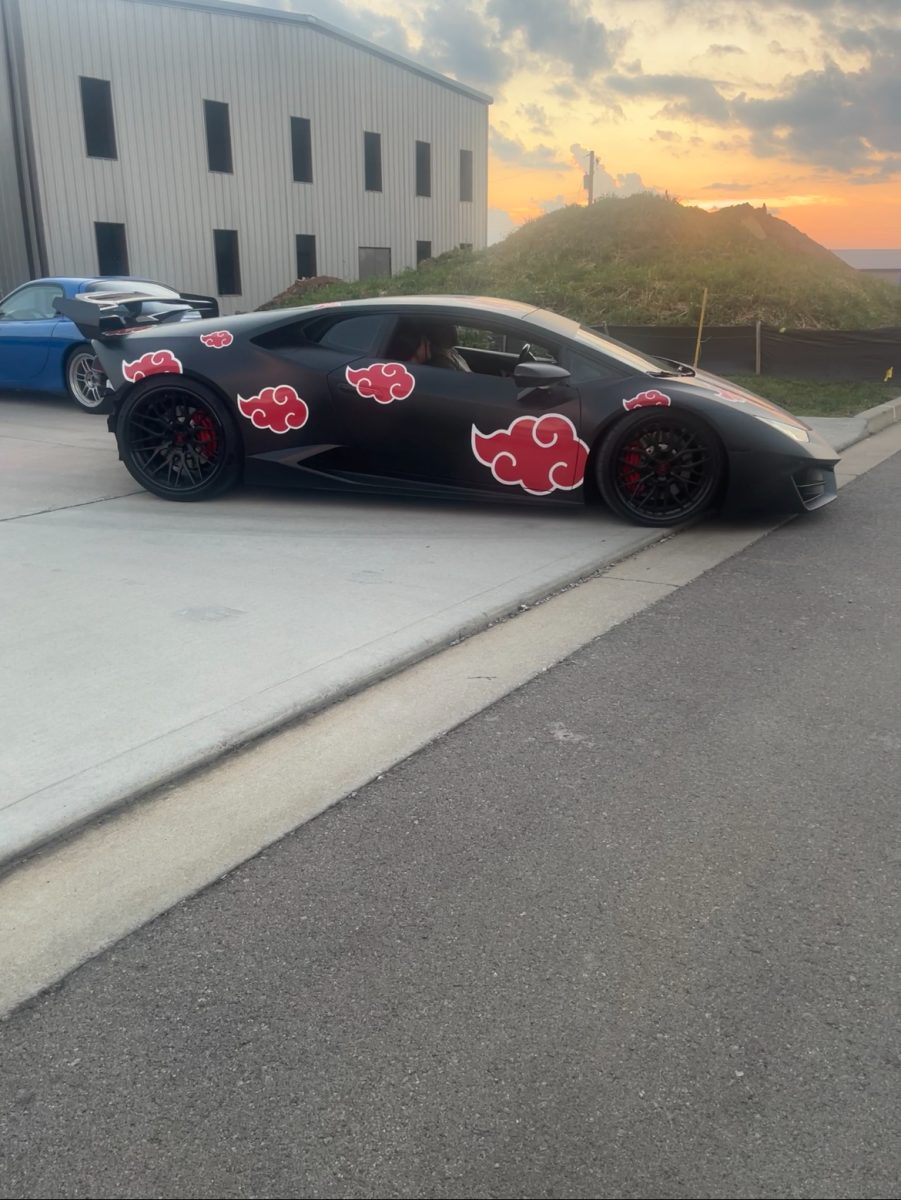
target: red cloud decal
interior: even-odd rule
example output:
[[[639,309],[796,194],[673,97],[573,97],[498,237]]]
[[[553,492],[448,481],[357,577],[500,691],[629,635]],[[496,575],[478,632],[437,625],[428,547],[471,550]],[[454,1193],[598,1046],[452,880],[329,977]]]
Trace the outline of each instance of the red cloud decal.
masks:
[[[257,395],[249,398],[237,397],[238,407],[242,414],[249,419],[256,428],[267,429],[279,434],[302,428],[307,422],[309,415],[309,407],[298,395],[294,388],[288,385],[280,385],[275,387],[266,387]]]
[[[131,382],[135,382],[153,374],[164,373],[182,373],[182,364],[169,349],[148,352],[136,360],[122,364],[122,372],[125,379]]]
[[[224,348],[232,344],[234,339],[232,334],[228,331],[222,330],[200,335],[200,339],[203,344],[211,348]]]
[[[578,438],[575,426],[567,417],[557,414],[546,414],[540,417],[524,416],[515,419],[508,428],[484,435],[473,425],[472,432],[472,448],[477,461],[490,468],[497,482],[509,485],[519,485],[532,495],[545,495],[557,489],[572,490],[583,483],[589,452],[588,446]]]
[[[671,406],[671,400],[669,396],[655,389],[651,389],[639,393],[632,398],[623,400],[623,406],[626,411],[632,411],[639,408],[654,406]]]
[[[415,378],[402,363],[391,362],[383,364],[374,364],[367,368],[358,369],[346,368],[346,379],[361,397],[374,399],[381,404],[388,404],[395,400],[406,399],[413,392],[415,385]]]

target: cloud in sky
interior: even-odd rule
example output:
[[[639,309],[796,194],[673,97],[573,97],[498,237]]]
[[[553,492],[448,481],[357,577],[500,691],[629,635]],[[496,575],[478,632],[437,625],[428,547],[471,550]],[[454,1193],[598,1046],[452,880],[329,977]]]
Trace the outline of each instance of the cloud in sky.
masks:
[[[731,181],[733,182],[716,182],[709,184],[703,186],[703,190],[711,190],[723,192],[735,192],[748,191],[756,185]]]
[[[532,0],[487,0],[485,11],[487,16],[498,23],[501,37],[505,44],[518,35],[529,50],[538,57],[568,64],[576,78],[588,78],[612,65],[627,39],[626,31],[609,27],[594,15],[594,6],[587,0],[547,0],[543,3]]]
[[[762,156],[778,155],[823,167],[885,175],[901,170],[901,77],[895,57],[875,55],[866,68],[847,72],[831,61],[821,70],[809,71],[788,81],[781,95],[764,100],[741,94],[730,105],[735,120],[751,132],[751,151]]]
[[[661,189],[645,183],[637,172],[627,172],[614,175],[608,172],[603,162],[595,160],[594,192],[595,198],[607,195],[613,195],[624,197],[647,191],[660,193]],[[575,164],[587,173],[589,160],[589,149],[578,143],[573,143],[570,148]]]
[[[480,7],[465,0],[450,3],[446,0],[435,0],[423,10],[421,28],[423,39],[419,57],[436,69],[475,84],[495,88],[509,79],[516,69],[517,63],[504,38],[485,17]]]
[[[541,144],[531,148],[526,147],[518,138],[507,136],[495,128],[490,133],[489,142],[492,153],[501,161],[539,170],[567,170],[570,164],[561,158],[557,149]]]
[[[550,136],[552,131],[548,115],[544,107],[534,103],[520,105],[516,113],[528,123],[532,133],[542,135]]]
[[[681,74],[644,74],[637,76],[612,75],[607,78],[607,85],[617,93],[635,98],[653,97],[665,100],[663,111],[668,115],[699,117],[713,122],[722,123],[729,121],[730,115],[728,103],[712,81],[696,76]]]

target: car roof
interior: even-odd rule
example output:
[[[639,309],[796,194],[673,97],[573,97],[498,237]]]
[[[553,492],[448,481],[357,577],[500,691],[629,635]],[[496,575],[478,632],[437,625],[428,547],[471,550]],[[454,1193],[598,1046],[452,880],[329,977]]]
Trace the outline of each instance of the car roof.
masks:
[[[442,309],[446,311],[455,309],[480,310],[502,316],[521,319],[532,313],[539,311],[537,306],[496,297],[436,294],[427,295],[390,296],[332,302],[328,306],[352,311],[357,308],[390,310],[394,311],[408,309]],[[323,306],[314,304],[306,307],[310,310]]]
[[[95,275],[87,276],[81,275],[79,276],[68,276],[42,277],[26,281],[12,290],[17,291],[21,287],[39,284],[57,285],[65,287],[78,287],[89,284],[107,281],[151,283],[175,291],[170,285],[162,284],[146,278],[120,275]]]

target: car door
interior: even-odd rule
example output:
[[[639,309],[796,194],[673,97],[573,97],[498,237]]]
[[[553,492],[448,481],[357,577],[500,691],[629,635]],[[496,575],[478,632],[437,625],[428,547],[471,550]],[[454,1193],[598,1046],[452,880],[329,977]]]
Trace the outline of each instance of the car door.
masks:
[[[26,284],[0,301],[0,386],[14,387],[33,383],[42,373],[46,365],[54,333],[63,319],[53,308],[53,300],[64,295],[63,288],[56,284],[43,282]]]
[[[413,361],[400,362],[387,355],[362,355],[330,375],[330,384],[343,414],[348,441],[358,452],[361,469],[376,475],[512,497],[538,496],[564,498],[581,485],[587,451],[580,449],[581,404],[578,389],[568,380],[545,387],[520,388],[511,376],[452,370]],[[511,325],[510,334],[528,342],[528,334]],[[517,358],[509,355],[511,371]]]

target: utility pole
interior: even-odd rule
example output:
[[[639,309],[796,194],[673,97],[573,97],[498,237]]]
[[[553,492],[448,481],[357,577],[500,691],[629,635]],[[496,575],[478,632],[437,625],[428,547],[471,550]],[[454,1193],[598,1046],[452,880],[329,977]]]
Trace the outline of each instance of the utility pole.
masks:
[[[592,205],[594,201],[594,185],[595,163],[595,153],[592,149],[589,153],[589,168],[587,177],[588,205]]]

